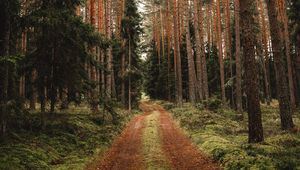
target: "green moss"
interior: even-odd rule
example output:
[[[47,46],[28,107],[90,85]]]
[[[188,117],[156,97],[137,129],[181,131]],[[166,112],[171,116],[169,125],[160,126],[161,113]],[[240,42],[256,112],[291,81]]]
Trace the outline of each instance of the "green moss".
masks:
[[[142,138],[143,146],[144,161],[146,162],[146,166],[148,170],[159,170],[170,169],[169,164],[164,156],[163,152],[162,151],[161,140],[158,128],[159,120],[159,113],[154,111],[151,115],[147,116],[146,120],[144,125],[145,125],[143,134]]]
[[[278,109],[278,103],[274,102],[271,106],[262,105],[263,121],[265,136],[265,142],[261,144],[247,144],[248,137],[247,130],[247,116],[243,121],[241,118],[234,110],[224,107],[208,110],[202,109],[198,109],[189,104],[184,104],[183,108],[177,108],[171,109],[172,116],[177,120],[194,142],[201,150],[210,155],[214,159],[220,162],[224,169],[295,169],[299,169],[300,165],[300,134],[281,131],[280,126],[280,119]],[[294,114],[294,121],[296,125],[300,125],[300,114]]]
[[[100,123],[96,121],[100,115],[91,114],[88,107],[75,108],[74,106],[65,111],[53,114],[46,114],[45,117],[47,121],[43,130],[38,123],[34,124],[31,127],[12,132],[2,144],[1,142],[0,153],[0,169],[10,170],[27,169],[56,169],[60,170],[77,169],[83,169],[90,160],[95,156],[99,156],[99,153],[104,152],[109,146],[114,137],[121,131],[125,123],[129,118],[122,109],[117,109],[122,121],[118,126],[114,125],[109,121],[109,117],[104,117],[104,121]],[[29,122],[37,122],[41,113],[30,113],[30,117],[26,120]],[[103,117],[101,114],[101,120]]]

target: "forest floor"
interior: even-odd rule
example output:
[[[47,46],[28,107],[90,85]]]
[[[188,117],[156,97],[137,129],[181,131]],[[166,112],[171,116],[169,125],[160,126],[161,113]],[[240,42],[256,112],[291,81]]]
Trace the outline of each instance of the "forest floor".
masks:
[[[145,113],[136,117],[130,122],[119,138],[117,138],[111,148],[109,149],[101,160],[96,160],[86,168],[89,169],[112,170],[141,169],[179,169],[208,170],[221,169],[213,160],[199,150],[183,132],[177,125],[175,121],[171,118],[170,113],[163,109],[160,105],[148,102],[144,102],[140,105],[140,109]]]
[[[8,135],[6,140],[0,142],[0,169],[11,170],[36,169],[50,170],[115,169],[162,169],[217,169],[221,167],[225,169],[279,169],[300,170],[300,112],[294,112],[293,119],[296,127],[292,132],[282,131],[280,127],[280,120],[278,102],[274,100],[270,106],[261,104],[265,141],[258,144],[248,144],[247,119],[246,112],[243,117],[216,99],[212,99],[198,103],[194,106],[186,102],[181,108],[172,103],[164,101],[142,102],[140,108],[144,113],[135,109],[131,114],[117,106],[114,108],[120,117],[119,125],[112,124],[110,115],[102,111],[98,114],[91,113],[89,108],[84,104],[78,107],[71,105],[69,109],[55,113],[42,115],[47,119],[45,127],[41,128],[41,114],[37,112],[20,113],[15,119],[16,125]]]
[[[168,110],[173,118],[177,122],[184,132],[198,148],[218,162],[225,169],[233,170],[238,169],[270,169],[279,170],[283,169],[294,170],[300,170],[300,114],[299,110],[293,113],[293,120],[296,127],[291,131],[285,131],[281,130],[278,101],[274,100],[271,105],[261,104],[262,117],[264,132],[264,142],[256,144],[248,144],[248,124],[247,113],[243,113],[243,116],[222,103],[217,99],[212,98],[199,104],[198,102],[194,107],[191,103],[186,103],[181,107],[177,107],[172,103],[161,101],[158,103]]]
[[[23,170],[27,169],[38,170],[82,170],[95,158],[104,153],[111,145],[113,141],[122,131],[127,124],[135,115],[141,112],[134,109],[130,115],[127,110],[115,105],[114,110],[119,116],[118,124],[113,124],[109,113],[103,111],[101,107],[99,114],[91,113],[90,109],[86,103],[83,103],[79,106],[71,104],[68,110],[59,110],[55,113],[44,113],[43,115],[46,121],[44,127],[41,126],[41,113],[36,111],[30,111],[17,114],[15,122],[17,122],[14,129],[10,129],[10,133],[7,135],[6,140],[0,142],[0,170]]]

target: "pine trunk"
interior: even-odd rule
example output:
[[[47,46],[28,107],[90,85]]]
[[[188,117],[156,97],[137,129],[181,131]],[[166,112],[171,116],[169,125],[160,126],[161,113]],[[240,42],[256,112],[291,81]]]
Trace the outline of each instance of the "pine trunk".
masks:
[[[197,84],[198,82],[197,88],[197,92],[199,100],[203,100],[203,85],[202,62],[202,43],[204,42],[201,42],[199,30],[199,18],[198,5],[198,1],[196,0],[194,0],[194,29],[195,33],[196,47],[196,57],[197,75]]]
[[[196,92],[195,88],[196,78],[195,66],[193,54],[191,40],[190,28],[189,23],[190,14],[188,2],[187,0],[185,6],[186,6],[185,9],[186,16],[185,14],[185,19],[186,35],[185,33],[186,39],[186,43],[188,62],[188,66],[189,84],[189,98],[192,103],[195,104],[196,100],[196,95],[195,97]]]
[[[261,142],[264,140],[262,124],[260,105],[259,94],[259,86],[258,73],[258,69],[255,58],[255,53],[256,37],[255,30],[256,20],[255,22],[256,17],[255,16],[256,12],[255,5],[255,1],[251,0],[240,0],[240,7],[241,11],[240,16],[244,18],[241,21],[242,35],[243,41],[244,57],[245,79],[245,84],[247,84],[246,92],[248,101],[248,119],[249,143],[254,143]]]
[[[288,79],[289,87],[290,99],[291,105],[291,109],[294,110],[296,109],[295,92],[293,77],[292,67],[292,62],[290,52],[290,42],[289,33],[288,18],[286,9],[286,7],[287,9],[285,0],[280,0],[281,5],[282,21],[281,21],[283,25],[283,33],[285,49],[285,54],[287,58]]]
[[[174,0],[173,1],[173,14],[174,38],[174,58],[175,62],[174,63],[176,75],[176,93],[177,103],[181,106],[183,101],[182,100],[182,79],[181,64],[180,45],[180,38],[179,29],[180,31],[179,23],[178,18],[179,20],[178,5],[178,1]]]
[[[221,94],[223,103],[226,103],[225,86],[225,78],[224,71],[223,54],[222,36],[222,30],[221,17],[220,4],[220,0],[216,0],[216,5],[217,17],[216,15],[217,23],[217,40],[218,46],[219,64],[220,70],[221,88]]]
[[[284,54],[282,49],[284,48],[284,44],[282,40],[279,35],[280,35],[281,30],[280,25],[282,24],[279,20],[278,13],[276,5],[276,1],[272,1],[268,1],[268,12],[270,23],[271,34],[272,40],[272,45],[274,61],[275,66],[277,90],[280,110],[281,124],[282,129],[286,130],[289,129],[293,128],[294,126],[292,118],[292,112],[290,103],[289,90],[287,78],[285,65],[284,62]]]
[[[113,65],[112,46],[110,46],[107,51],[107,69],[108,73],[106,79],[106,84],[107,82],[106,88],[106,92],[109,99],[110,97],[111,99],[113,90],[112,83]],[[111,12],[112,12],[111,8],[112,2],[111,0],[107,0],[106,3],[107,3],[106,6],[107,10],[106,11],[106,24],[107,22],[106,29],[106,33],[108,40],[111,40],[112,38],[112,31],[111,24],[112,26],[111,19]]]
[[[269,53],[267,39],[267,28],[265,18],[264,2],[263,1],[265,0],[257,0],[259,1],[258,4],[260,10],[259,11],[261,23],[262,42],[263,50],[263,69],[264,79],[265,91],[265,95],[267,102],[268,105],[270,105],[271,99],[270,93],[270,89],[269,74]]]
[[[243,109],[242,100],[242,76],[241,57],[241,52],[240,47],[241,49],[240,42],[240,9],[239,0],[235,0],[234,5],[235,3],[235,40],[236,52],[235,56],[236,60],[236,104],[238,113],[242,114]]]

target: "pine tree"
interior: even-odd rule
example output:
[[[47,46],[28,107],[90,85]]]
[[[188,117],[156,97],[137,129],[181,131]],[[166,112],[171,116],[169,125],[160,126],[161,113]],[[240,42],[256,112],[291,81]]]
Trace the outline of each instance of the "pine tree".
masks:
[[[248,124],[249,142],[252,143],[262,142],[264,140],[262,123],[260,106],[259,93],[258,70],[256,63],[255,56],[255,48],[254,50],[256,39],[256,34],[253,28],[257,25],[255,16],[256,12],[256,6],[255,1],[251,0],[240,0],[240,7],[241,11],[240,16],[244,18],[241,21],[242,39],[243,53],[244,59],[245,77],[246,91],[248,102]]]
[[[240,35],[240,7],[239,0],[236,0],[234,1],[235,9],[234,13],[235,17],[235,47],[236,53],[235,51],[236,67],[236,101],[237,111],[241,114],[243,110],[242,99],[242,69],[241,54]]]
[[[281,34],[281,27],[280,29],[281,22],[279,19],[276,2],[275,0],[273,1],[268,1],[268,12],[270,23],[272,42],[273,53],[274,61],[276,69],[275,71],[276,73],[276,81],[278,97],[280,110],[281,124],[282,129],[290,129],[294,127],[293,121],[292,118],[292,111],[290,103],[289,92],[286,70],[283,57],[284,55],[282,49],[284,48],[284,44],[283,41],[280,36]]]
[[[128,108],[130,112],[132,107],[132,106],[136,104],[140,95],[140,90],[139,86],[141,83],[140,64],[140,60],[138,52],[138,49],[139,37],[142,32],[141,25],[140,27],[141,22],[141,18],[138,12],[137,5],[135,0],[126,0],[125,5],[125,11],[124,16],[122,20],[122,37],[125,41],[126,42],[124,46],[125,48],[125,53],[127,57],[127,67],[126,71],[127,85]]]

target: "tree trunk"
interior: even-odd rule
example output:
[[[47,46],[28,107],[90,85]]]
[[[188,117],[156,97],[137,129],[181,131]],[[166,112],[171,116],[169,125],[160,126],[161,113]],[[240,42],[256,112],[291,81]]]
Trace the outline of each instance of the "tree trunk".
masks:
[[[235,0],[234,2],[235,6],[235,37],[236,45],[235,43],[236,48],[236,52],[235,56],[236,60],[236,104],[238,113],[242,114],[243,109],[242,100],[242,74],[241,61],[240,42],[240,9],[239,0]]]
[[[282,18],[281,16],[281,21],[283,25],[282,29],[284,40],[285,54],[287,58],[288,79],[289,87],[290,99],[291,105],[291,109],[294,110],[295,110],[296,106],[295,95],[295,91],[293,77],[292,66],[292,62],[290,52],[290,44],[289,31],[287,11],[286,10],[287,8],[285,0],[281,0],[279,1],[281,12]]]
[[[121,81],[121,101],[125,107],[126,101],[125,86],[125,64],[126,60],[125,56],[125,52],[123,52],[121,62],[121,70],[122,74]],[[126,44],[125,40],[123,40],[122,45],[122,49],[124,49]]]
[[[36,82],[35,82],[37,77],[37,73],[35,69],[31,72],[31,89],[30,104],[30,108],[31,110],[35,110],[36,109],[37,95]]]
[[[166,19],[167,18],[166,26],[167,30],[166,28],[167,40],[167,53],[168,65],[167,78],[168,76],[167,80],[168,94],[168,100],[171,101],[171,87],[170,89],[171,85],[170,86],[171,82],[170,76],[171,62],[171,56],[170,58],[171,52],[171,25],[170,27],[171,23],[170,18],[171,13],[170,8],[170,0],[167,0],[167,15]]]
[[[220,70],[221,88],[221,94],[223,103],[226,103],[225,86],[224,66],[223,59],[223,53],[222,36],[222,28],[221,19],[220,4],[220,0],[216,0],[216,5],[217,17],[217,38],[218,48],[219,62]]]
[[[194,29],[195,33],[196,47],[196,56],[197,74],[197,84],[198,82],[197,88],[197,92],[199,100],[203,100],[203,85],[202,62],[202,46],[203,42],[201,42],[200,36],[201,36],[199,32],[199,18],[198,5],[198,1],[196,0],[194,0]]]
[[[112,96],[113,88],[112,84],[113,80],[112,78],[114,73],[113,72],[113,65],[112,46],[110,46],[107,51],[107,57],[108,55],[107,64],[107,69],[108,73],[107,76],[106,80],[107,79],[106,83],[107,83],[106,87],[106,91],[108,98],[111,98]],[[111,25],[112,27],[111,16],[111,8],[112,2],[111,0],[107,0],[106,3],[107,10],[106,11],[106,24],[107,22],[106,29],[108,41],[112,39],[112,30]]]
[[[21,96],[24,100],[25,98],[25,80],[26,82],[25,77],[25,75],[21,75],[20,77],[19,92],[20,98]],[[21,50],[24,55],[26,54],[27,44],[27,32],[26,30],[22,32],[21,42],[22,46],[21,44]]]
[[[132,104],[131,89],[131,76],[129,73],[128,88],[128,109],[130,113],[132,109]],[[128,59],[129,70],[131,71],[131,56],[132,58],[131,53],[132,53],[131,50],[131,40],[129,37],[129,48],[128,46],[129,50]],[[130,36],[129,32],[128,35]]]
[[[211,35],[211,23],[212,25],[211,18],[212,18],[211,13],[211,5],[209,2],[206,7],[206,13],[207,29],[207,35],[208,41],[207,39],[208,48],[208,52],[212,51],[211,50],[211,38],[212,40]]]
[[[258,70],[255,59],[255,45],[256,40],[255,27],[256,23],[255,20],[255,16],[256,10],[255,1],[251,0],[240,0],[240,7],[241,11],[240,16],[244,18],[241,21],[242,34],[243,42],[244,59],[245,77],[246,91],[248,102],[248,119],[249,143],[254,143],[261,142],[264,140],[262,124],[261,115],[259,95],[259,89]]]
[[[295,67],[295,71],[297,79],[297,83],[296,83],[299,91],[300,89],[300,34],[298,34],[296,40],[296,52]],[[300,95],[298,92],[298,100],[297,104],[299,108],[300,105]]]
[[[185,10],[186,16],[185,14],[185,19],[186,35],[185,33],[186,39],[186,44],[188,60],[188,66],[189,84],[189,98],[191,102],[191,103],[195,104],[196,100],[196,95],[195,97],[196,92],[195,88],[196,78],[195,66],[193,54],[191,41],[190,28],[189,23],[190,13],[189,8],[188,1],[186,1],[185,6]]]
[[[260,10],[259,11],[261,22],[262,43],[263,47],[263,57],[264,55],[263,62],[264,79],[265,91],[265,95],[267,102],[268,105],[270,105],[271,99],[270,93],[270,89],[269,74],[269,55],[267,35],[267,28],[265,18],[265,12],[263,2],[265,0],[257,0],[259,1],[258,4]]]
[[[7,127],[7,110],[8,94],[9,74],[9,69],[8,64],[5,62],[0,66],[4,69],[0,69],[3,71],[3,77],[1,80],[0,84],[2,85],[0,100],[0,139],[4,137],[6,133]],[[0,56],[3,57],[9,56],[10,29],[11,26],[9,13],[6,8],[7,7],[9,2],[0,2],[0,21],[3,25],[0,25]]]
[[[90,64],[91,77],[91,81],[95,84],[94,85],[92,88],[90,97],[92,98],[90,100],[91,104],[91,111],[94,113],[98,112],[98,96],[97,85],[98,87],[97,74],[96,67],[94,64]],[[92,26],[96,28],[96,8],[95,10],[96,4],[96,0],[90,0],[90,22]],[[96,47],[91,47],[91,52],[94,56],[94,59],[97,60],[96,57]]]
[[[177,83],[176,88],[177,94],[176,92],[177,102],[180,105],[178,106],[182,106],[182,80],[181,63],[180,46],[180,42],[179,32],[180,28],[179,27],[179,23],[178,2],[175,0],[173,0],[173,14],[174,38],[174,57],[175,63],[174,61],[176,76],[176,83]]]
[[[225,25],[226,29],[225,30],[225,34],[226,54],[225,58],[229,58],[230,64],[230,78],[233,78],[233,70],[232,59],[232,55],[231,48],[232,50],[231,34],[231,30],[230,9],[230,4],[229,0],[225,0]],[[230,93],[232,106],[234,106],[234,99],[233,86],[231,86],[230,89]]]
[[[292,118],[292,112],[290,104],[289,90],[287,78],[285,65],[284,64],[283,51],[284,45],[282,40],[279,35],[281,30],[279,25],[283,24],[278,20],[278,13],[276,5],[276,1],[275,0],[273,1],[268,1],[267,6],[268,4],[268,12],[270,23],[271,35],[272,39],[273,55],[275,67],[276,77],[276,81],[278,97],[280,110],[281,124],[282,129],[286,130],[289,129],[293,128],[294,126]]]

